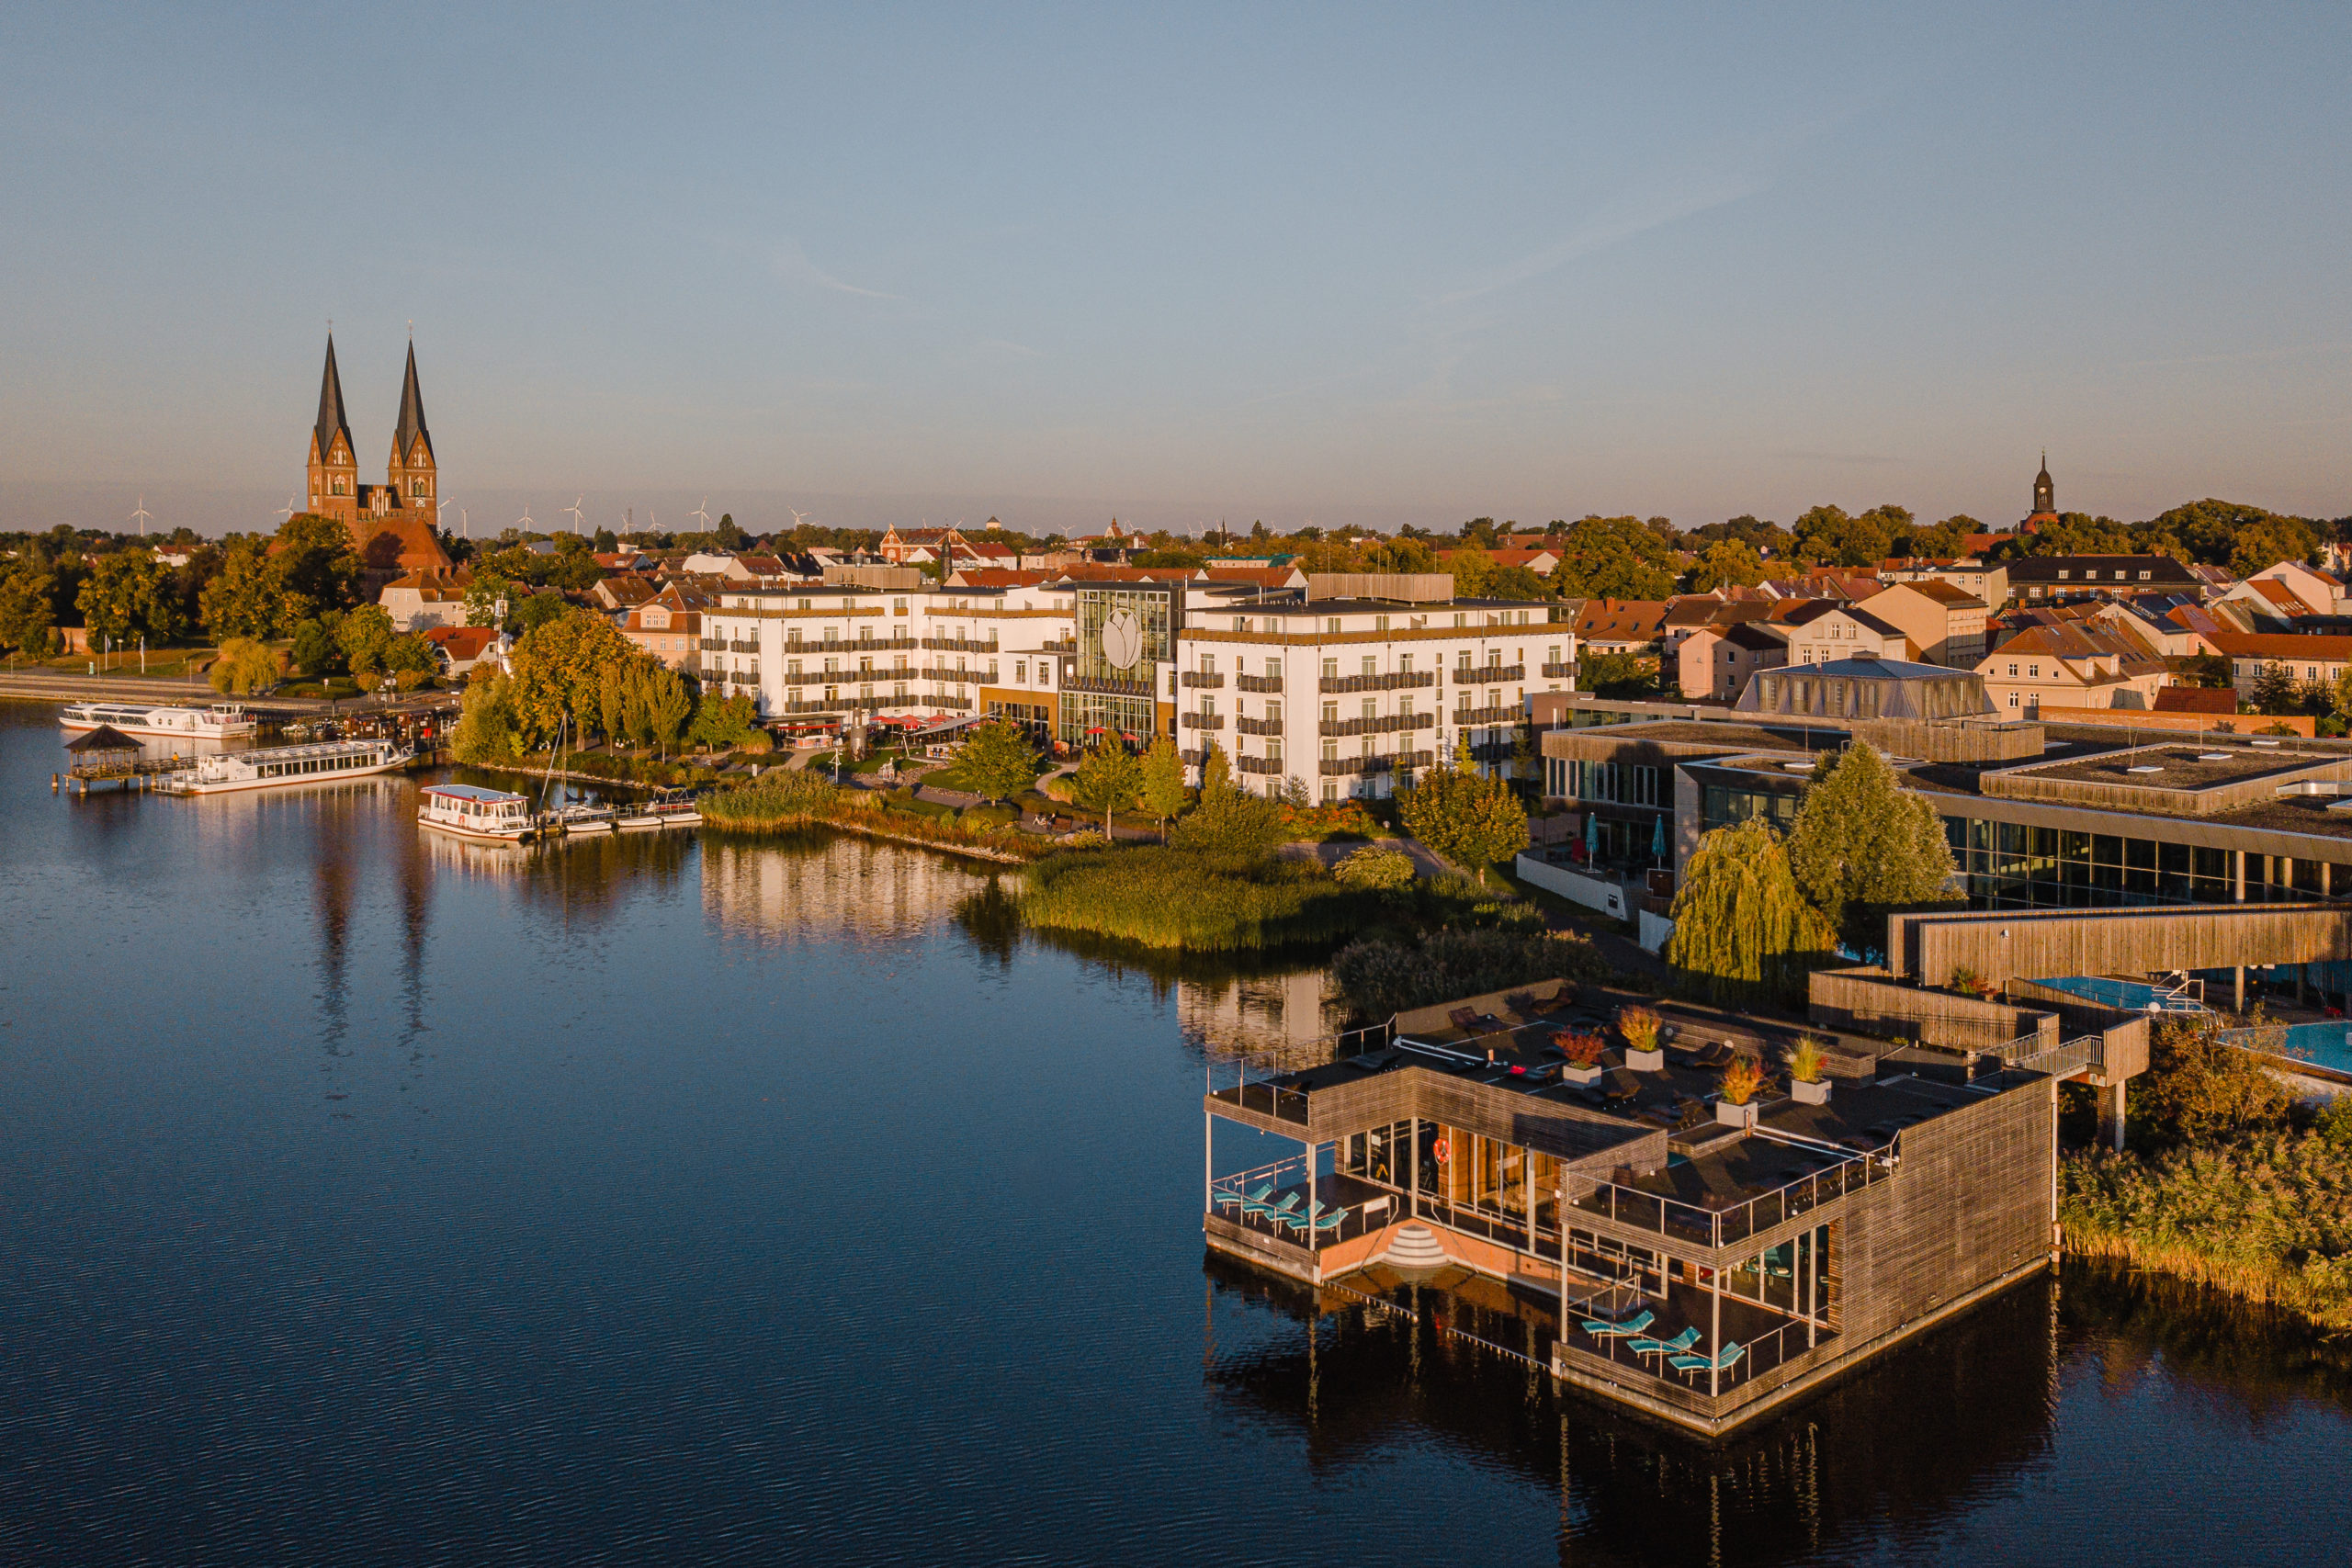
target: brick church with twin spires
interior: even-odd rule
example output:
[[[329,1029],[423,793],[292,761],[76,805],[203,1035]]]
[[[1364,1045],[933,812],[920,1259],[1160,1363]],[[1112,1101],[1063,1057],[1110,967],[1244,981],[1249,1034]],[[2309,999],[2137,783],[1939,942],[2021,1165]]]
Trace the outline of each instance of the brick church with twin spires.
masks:
[[[345,413],[334,343],[329,334],[317,420],[310,444],[308,466],[308,512],[342,522],[350,530],[371,599],[384,581],[412,574],[447,575],[453,565],[435,535],[437,469],[424,411],[413,341],[409,347],[404,381],[384,485],[360,484],[356,449]]]

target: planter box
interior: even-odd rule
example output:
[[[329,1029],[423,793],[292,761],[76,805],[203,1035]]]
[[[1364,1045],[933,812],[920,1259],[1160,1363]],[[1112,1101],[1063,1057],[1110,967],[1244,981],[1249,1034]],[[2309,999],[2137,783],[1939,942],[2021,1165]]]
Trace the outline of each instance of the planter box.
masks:
[[[1656,1072],[1663,1070],[1665,1064],[1663,1047],[1644,1051],[1628,1048],[1623,1054],[1626,1068],[1637,1072]]]
[[[1715,1104],[1715,1118],[1719,1123],[1744,1129],[1752,1129],[1757,1123],[1758,1106],[1752,1102],[1737,1106],[1727,1101],[1718,1100]]]
[[[1832,1084],[1827,1078],[1815,1082],[1792,1080],[1791,1091],[1796,1102],[1819,1106],[1827,1103],[1830,1098]]]
[[[1561,1077],[1563,1082],[1582,1086],[1589,1086],[1599,1080],[1604,1069],[1599,1065],[1582,1066],[1573,1064],[1567,1064],[1561,1068]]]

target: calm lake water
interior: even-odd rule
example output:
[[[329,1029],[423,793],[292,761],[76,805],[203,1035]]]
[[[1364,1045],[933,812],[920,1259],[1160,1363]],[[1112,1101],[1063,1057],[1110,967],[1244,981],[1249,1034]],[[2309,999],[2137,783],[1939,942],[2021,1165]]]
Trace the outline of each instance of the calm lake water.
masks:
[[[408,780],[209,799],[50,796],[54,709],[5,703],[0,723],[0,1561],[87,1563],[1222,1562],[2165,1563],[2346,1562],[2339,1503],[2352,1489],[2352,1377],[2295,1337],[2187,1292],[2078,1273],[2021,1288],[1739,1441],[1714,1450],[1619,1418],[1472,1348],[1388,1318],[1315,1314],[1304,1294],[1207,1258],[1200,1238],[1202,1032],[1312,1013],[1314,980],[1157,976],[955,914],[987,878],[939,857],[854,840],[626,838],[515,853],[420,833]]]

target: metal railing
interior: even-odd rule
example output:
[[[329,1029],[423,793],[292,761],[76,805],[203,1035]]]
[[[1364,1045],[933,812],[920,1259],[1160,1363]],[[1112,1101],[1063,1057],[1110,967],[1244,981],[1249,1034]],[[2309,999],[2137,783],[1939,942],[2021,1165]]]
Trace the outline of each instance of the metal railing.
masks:
[[[1570,1206],[1577,1211],[1634,1228],[1713,1248],[1733,1245],[1804,1214],[1830,1201],[1890,1177],[1897,1163],[1893,1142],[1880,1148],[1831,1157],[1826,1148],[1805,1147],[1838,1163],[1781,1188],[1722,1208],[1703,1207],[1666,1195],[1571,1173]]]
[[[1266,676],[1254,676],[1245,673],[1236,673],[1235,682],[1237,689],[1243,692],[1279,694],[1283,691],[1283,679],[1281,675]]]
[[[1329,1204],[1312,1218],[1329,1221],[1336,1213],[1340,1222],[1328,1230],[1315,1229],[1309,1217],[1317,1181],[1305,1154],[1250,1170],[1214,1179],[1210,1185],[1209,1211],[1247,1228],[1295,1247],[1313,1251],[1354,1239],[1396,1221],[1402,1206],[1396,1194],[1387,1194],[1355,1204]],[[1277,1203],[1295,1190],[1300,1197],[1286,1217],[1248,1212],[1249,1194],[1264,1187],[1272,1188],[1259,1202]]]
[[[1222,673],[1210,671],[1187,671],[1180,672],[1180,686],[1186,688],[1216,689],[1226,685],[1226,678]]]
[[[1519,723],[1523,716],[1519,706],[1513,705],[1495,707],[1456,708],[1453,715],[1453,722],[1458,727],[1481,727]]]
[[[1318,721],[1318,734],[1324,736],[1350,736],[1372,733],[1389,733],[1435,728],[1437,714],[1430,712],[1382,716],[1371,718],[1323,719]]]
[[[1434,671],[1394,671],[1374,675],[1324,676],[1318,678],[1318,692],[1325,694],[1347,694],[1430,687],[1435,684],[1437,677]]]
[[[981,652],[993,654],[1000,651],[1000,641],[993,638],[985,641],[957,637],[929,636],[920,639],[920,646],[926,650],[957,652]],[[1049,650],[1054,645],[1047,644]]]
[[[786,638],[786,651],[802,649],[826,652],[911,650],[917,647],[917,639],[910,636],[891,636],[876,637],[802,639]]]
[[[1234,728],[1237,733],[1278,736],[1283,734],[1283,720],[1279,716],[1261,718],[1252,718],[1246,716],[1236,716]]]
[[[1667,1354],[1657,1352],[1635,1354],[1626,1336],[1610,1336],[1596,1339],[1581,1332],[1574,1319],[1563,1325],[1562,1337],[1576,1350],[1642,1371],[1662,1382],[1678,1383],[1697,1393],[1727,1393],[1755,1377],[1774,1371],[1815,1347],[1807,1342],[1808,1321],[1793,1316],[1766,1335],[1740,1343],[1740,1357],[1729,1366],[1712,1372],[1704,1367],[1683,1371],[1673,1368]],[[1777,1313],[1781,1310],[1726,1292],[1725,1299],[1755,1310]],[[1835,1341],[1838,1331],[1815,1323],[1814,1337],[1820,1341]],[[1702,1339],[1688,1353],[1700,1356],[1722,1353],[1722,1347],[1708,1347]],[[1594,1313],[1589,1317],[1614,1320],[1619,1313]],[[1663,1325],[1646,1331],[1656,1338],[1664,1338]]]
[[[1544,662],[1540,667],[1542,677],[1548,679],[1559,679],[1572,677],[1577,673],[1577,667],[1573,663],[1555,662]]]
[[[1304,1090],[1284,1088],[1261,1080],[1255,1083],[1244,1082],[1232,1088],[1214,1090],[1212,1097],[1242,1110],[1268,1115],[1279,1120],[1305,1125],[1309,1120],[1307,1093]]]
[[[2085,1035],[2041,1052],[2012,1058],[2003,1050],[1996,1050],[2006,1070],[2043,1075],[2062,1078],[2085,1070],[2104,1067],[2104,1036]],[[2031,1041],[2036,1037],[2027,1037],[2012,1044]]]
[[[1183,728],[1216,730],[1224,728],[1224,716],[1216,714],[1207,714],[1186,712],[1179,716]]]
[[[1284,769],[1281,760],[1249,756],[1242,756],[1234,759],[1236,769],[1242,773],[1272,776],[1281,774]]]

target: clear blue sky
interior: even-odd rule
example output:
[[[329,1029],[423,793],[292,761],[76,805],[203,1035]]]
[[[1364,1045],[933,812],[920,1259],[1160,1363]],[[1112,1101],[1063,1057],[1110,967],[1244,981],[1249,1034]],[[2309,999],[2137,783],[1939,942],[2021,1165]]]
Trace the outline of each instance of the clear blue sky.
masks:
[[[2325,516],[2352,513],[2352,6],[1808,7],[1331,6],[654,8],[11,7],[0,21],[0,500],[187,487],[277,498],[295,487],[330,315],[364,465],[379,466],[394,413],[404,323],[413,318],[447,492],[681,505],[823,501],[840,521],[939,506],[1025,520],[1100,504],[1148,523],[1657,514],[1692,525],[1746,511],[1783,519],[1817,500],[2014,521],[2046,444],[2064,505],[2132,519],[2210,493]]]

